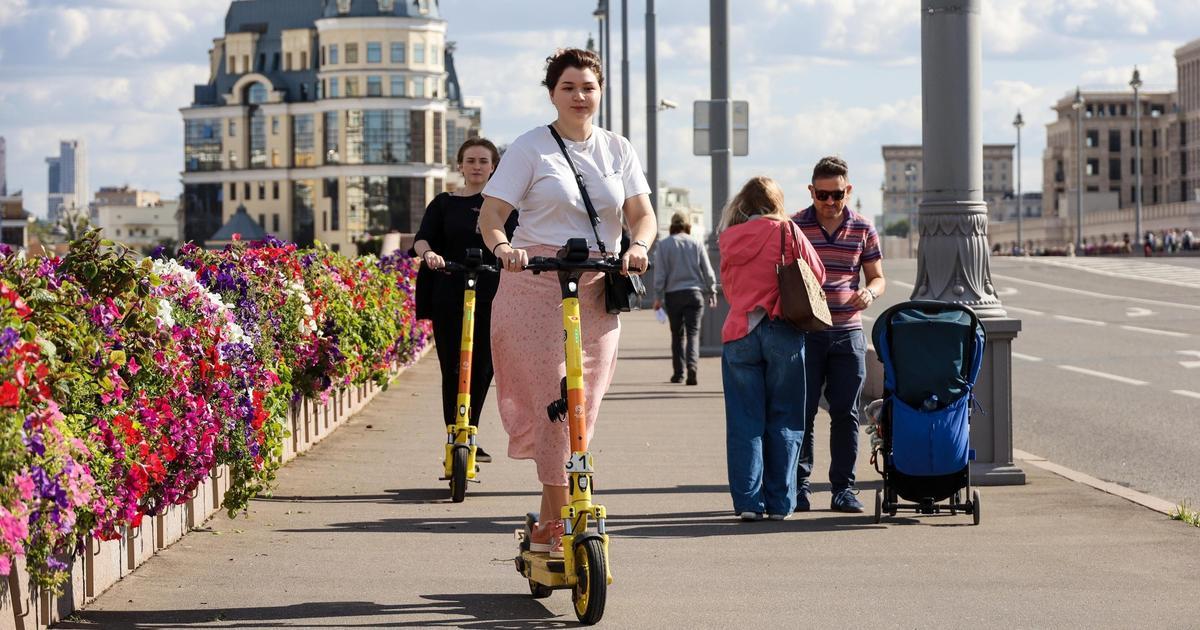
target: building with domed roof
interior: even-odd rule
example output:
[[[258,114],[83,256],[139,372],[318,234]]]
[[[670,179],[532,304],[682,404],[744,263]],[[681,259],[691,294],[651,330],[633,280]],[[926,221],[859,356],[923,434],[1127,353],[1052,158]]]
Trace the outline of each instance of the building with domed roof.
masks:
[[[304,246],[318,240],[353,255],[355,241],[389,231],[414,232],[429,201],[444,189],[454,148],[447,145],[447,116],[462,118],[447,93],[460,94],[457,84],[448,89],[446,27],[436,0],[233,0],[227,13],[224,36],[215,39],[209,54],[210,77],[206,84],[195,86],[193,104],[181,110],[185,126],[182,210],[185,240],[204,242],[232,218],[240,205],[268,233]]]

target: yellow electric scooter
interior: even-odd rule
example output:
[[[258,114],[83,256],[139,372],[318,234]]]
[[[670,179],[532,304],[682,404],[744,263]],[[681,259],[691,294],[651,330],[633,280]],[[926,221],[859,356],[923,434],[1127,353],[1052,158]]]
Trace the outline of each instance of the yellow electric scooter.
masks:
[[[561,384],[562,397],[547,406],[550,422],[568,421],[571,453],[565,465],[568,476],[569,503],[561,510],[565,527],[563,539],[563,559],[551,558],[548,553],[530,551],[530,537],[539,514],[527,513],[524,528],[516,532],[520,550],[515,562],[518,572],[527,578],[531,594],[536,598],[548,597],[555,589],[571,589],[577,619],[584,624],[596,624],[603,615],[608,584],[612,583],[608,552],[609,539],[605,529],[606,509],[592,502],[592,483],[594,472],[594,457],[588,450],[579,295],[580,276],[585,272],[621,273],[621,259],[608,257],[591,259],[586,239],[571,239],[556,258],[533,257],[525,267],[535,273],[557,271],[561,287],[563,322],[565,337],[566,374]]]
[[[462,263],[447,261],[441,271],[448,273],[462,273],[465,277],[458,385],[455,423],[447,426],[447,441],[445,447],[443,480],[448,480],[452,502],[458,503],[464,501],[468,482],[477,482],[476,449],[477,427],[471,425],[471,386],[477,281],[479,272],[498,273],[496,266],[482,264],[482,251],[477,248],[466,249],[466,256]]]

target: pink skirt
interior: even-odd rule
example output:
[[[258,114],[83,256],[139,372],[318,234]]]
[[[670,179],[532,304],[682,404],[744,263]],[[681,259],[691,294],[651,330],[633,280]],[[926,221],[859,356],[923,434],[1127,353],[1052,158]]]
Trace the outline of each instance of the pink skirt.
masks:
[[[567,422],[551,422],[547,415],[546,406],[560,397],[560,383],[565,373],[561,292],[556,273],[536,274],[527,271],[520,273],[502,272],[499,289],[492,305],[491,338],[499,414],[509,438],[508,457],[535,460],[539,480],[545,485],[567,486],[565,464],[569,456],[569,433]],[[619,317],[605,311],[603,275],[584,274],[579,291],[582,326],[584,380],[588,439],[590,443],[601,402],[611,383],[615,370],[620,329]],[[529,256],[554,256],[558,248],[546,246],[528,247]]]

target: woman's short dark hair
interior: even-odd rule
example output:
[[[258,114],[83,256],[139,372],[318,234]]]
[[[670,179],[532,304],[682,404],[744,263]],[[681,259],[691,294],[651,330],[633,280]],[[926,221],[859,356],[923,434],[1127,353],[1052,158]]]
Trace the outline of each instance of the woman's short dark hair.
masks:
[[[848,179],[848,165],[842,158],[834,156],[828,156],[820,159],[814,168],[812,176],[813,181],[820,179],[833,179],[839,177],[844,177]]]
[[[460,147],[457,153],[456,163],[461,165],[464,159],[466,150],[473,147],[484,147],[491,153],[493,167],[497,167],[500,160],[500,154],[495,144],[489,140],[483,137],[474,137],[466,140]]]
[[[599,56],[593,52],[576,48],[558,49],[557,52],[546,59],[546,71],[545,78],[542,83],[549,91],[553,91],[566,68],[572,67],[584,70],[592,70],[597,78],[599,86],[604,87],[604,77],[602,65]]]

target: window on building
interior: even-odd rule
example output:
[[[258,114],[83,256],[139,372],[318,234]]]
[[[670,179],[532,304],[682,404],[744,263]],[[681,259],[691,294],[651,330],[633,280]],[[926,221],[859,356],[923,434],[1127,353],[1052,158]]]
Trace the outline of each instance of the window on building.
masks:
[[[272,232],[278,233],[280,229],[280,217],[278,213],[274,213],[272,216]]]
[[[1085,130],[1085,147],[1097,147],[1099,144],[1099,130],[1093,130]]]
[[[279,71],[280,67],[280,53],[276,51],[273,55],[273,71]]]
[[[405,63],[406,59],[406,42],[392,42],[390,45],[390,59],[392,63]]]
[[[367,63],[381,63],[382,59],[382,48],[380,42],[367,42],[366,57]]]
[[[1109,172],[1108,176],[1110,180],[1117,180],[1121,179],[1121,164],[1119,158],[1111,158],[1109,161]]]
[[[258,200],[265,200],[266,196],[266,192],[265,183],[259,181],[258,186]]]
[[[328,63],[327,58],[327,47],[323,45],[320,49],[319,58],[319,62],[322,67]]]
[[[1159,129],[1152,129],[1152,147],[1157,147],[1159,144]]]
[[[1111,152],[1116,152],[1120,151],[1121,145],[1120,131],[1116,129],[1109,130],[1108,149]]]
[[[1086,165],[1085,174],[1088,176],[1094,176],[1099,174],[1099,169],[1100,167],[1098,158],[1090,158],[1086,160]]]
[[[1187,136],[1187,121],[1181,121],[1179,125],[1180,133],[1180,146],[1186,146],[1188,137]]]
[[[292,118],[293,128],[293,148],[292,167],[307,167],[316,166],[314,122],[314,114],[298,114]]]
[[[279,129],[279,116],[272,116],[272,124],[271,122],[272,135],[278,135]]]
[[[228,135],[233,138],[236,134],[236,119],[231,119],[227,120]]]
[[[261,52],[258,56],[258,62],[256,68],[259,72],[266,70],[266,54]]]
[[[1186,151],[1179,153],[1180,170],[1179,175],[1185,176],[1187,172],[1188,153]],[[1186,194],[1184,199],[1186,201]]]
[[[1160,195],[1158,186],[1154,186],[1152,189],[1152,203],[1157,205],[1160,201]]]
[[[326,164],[336,164],[340,163],[339,143],[339,112],[335,111],[326,111],[324,119],[324,155]]]
[[[308,83],[301,83],[299,86],[299,93],[300,101],[304,102],[309,100],[308,97]]]
[[[246,103],[253,105],[267,102],[268,98],[268,92],[266,86],[260,82],[254,82],[247,88],[244,96]]]
[[[435,44],[430,44],[430,63],[436,66],[439,65],[439,53],[438,55],[439,47]]]
[[[281,166],[279,153],[278,149],[271,149],[271,168],[278,168]]]
[[[261,213],[258,216],[258,222],[259,226],[265,230],[265,214]]]
[[[284,67],[285,71],[293,71],[293,56],[291,52],[287,52],[285,56],[285,65]]]
[[[309,65],[308,60],[308,51],[301,51],[299,54],[300,63],[299,61],[299,70],[307,70]]]
[[[351,98],[359,96],[358,81],[358,77],[347,77],[345,86],[346,90],[346,97]]]
[[[251,108],[249,131],[250,139],[250,168],[265,168],[267,164],[267,141],[265,116],[260,108]]]
[[[367,97],[378,97],[383,96],[382,91],[382,81],[380,76],[369,76],[367,79]]]
[[[413,92],[412,96],[416,98],[425,98],[425,79],[422,77],[415,77],[412,84]]]
[[[339,62],[339,49],[337,44],[331,44],[329,47],[329,63],[332,65],[337,65]]]
[[[406,96],[406,77],[403,75],[390,75],[390,94],[394,97],[402,97]]]
[[[229,166],[230,170],[237,169],[237,164],[238,160],[236,152],[231,150],[228,154]]]
[[[237,69],[236,60],[236,56],[230,54],[228,62],[228,72],[232,74],[238,74]]]
[[[237,187],[236,183],[230,183],[230,201],[237,201]]]
[[[275,180],[272,184],[272,200],[279,200],[279,182]]]
[[[322,211],[322,231],[328,231],[328,211]]]
[[[216,171],[221,170],[221,119],[192,119],[185,121],[185,170],[190,171]]]
[[[425,56],[426,50],[424,44],[419,42],[413,44],[413,59],[414,63],[422,64],[425,63]]]
[[[244,182],[243,187],[244,199],[249,200],[251,199],[251,184],[248,182]]]
[[[334,77],[334,78],[329,79],[329,87],[328,98],[339,98],[339,82],[338,78]]]
[[[347,43],[345,46],[345,58],[347,64],[354,64],[358,63],[358,43]]]

